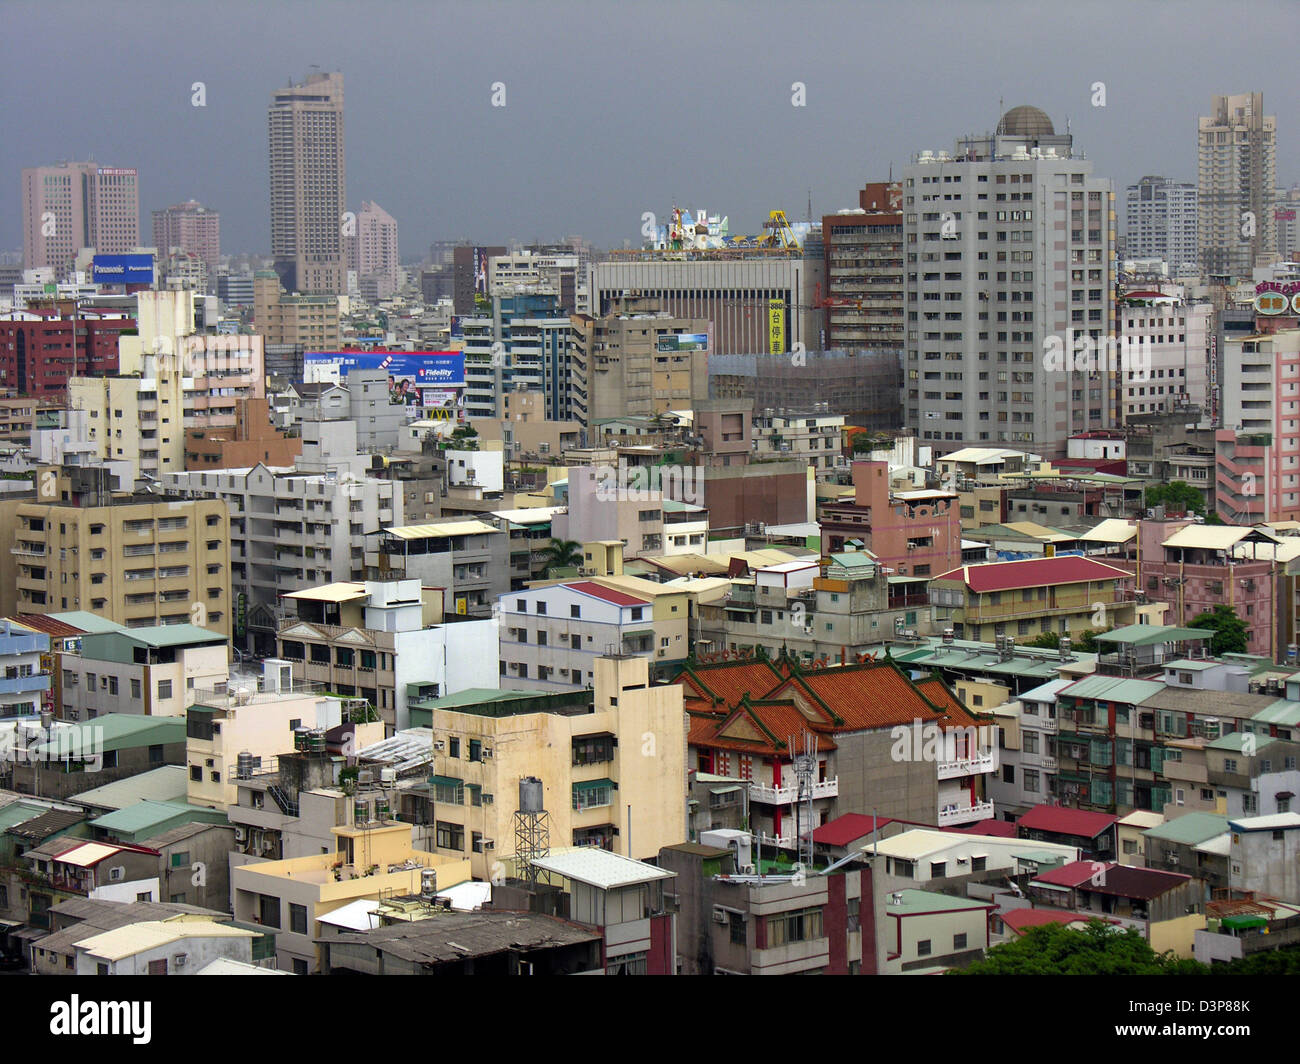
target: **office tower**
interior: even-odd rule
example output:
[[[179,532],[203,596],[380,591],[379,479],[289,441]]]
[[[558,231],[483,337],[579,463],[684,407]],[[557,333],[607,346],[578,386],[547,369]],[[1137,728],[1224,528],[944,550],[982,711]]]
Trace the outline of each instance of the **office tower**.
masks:
[[[1116,418],[1113,374],[1073,355],[1090,341],[1102,346],[1114,334],[1114,195],[1110,181],[1092,176],[1092,164],[1074,153],[1070,134],[1057,134],[1049,117],[1038,108],[1022,106],[1003,114],[995,133],[957,140],[955,153],[922,151],[904,171],[903,200],[906,264],[905,423],[942,452],[980,443],[1015,445],[1049,456],[1064,455],[1066,438],[1075,432],[1110,427]]]
[[[1185,264],[1198,265],[1198,189],[1194,184],[1177,182],[1160,176],[1145,176],[1136,184],[1128,186],[1126,193],[1126,242],[1124,257],[1128,259],[1159,259],[1167,262],[1171,274],[1182,273]]]
[[[355,219],[346,216],[343,79],[342,73],[312,74],[301,84],[277,90],[268,111],[272,250],[277,274],[287,292],[340,294],[346,290],[346,269],[343,239],[354,231]]]
[[[216,276],[220,258],[220,214],[206,208],[196,201],[192,200],[152,212],[153,226],[153,243],[160,257],[167,258],[175,248],[187,255],[197,255],[206,265],[209,276]]]
[[[1276,185],[1275,116],[1264,116],[1262,93],[1213,96],[1213,115],[1198,118],[1199,241],[1203,268],[1211,275],[1236,275],[1248,278],[1257,258],[1277,251],[1273,201]]]
[[[93,162],[71,162],[22,170],[22,189],[24,224],[24,268],[52,267],[61,273],[71,268],[78,251],[90,246],[103,255],[127,252],[139,245],[139,194],[136,168],[104,168]]]

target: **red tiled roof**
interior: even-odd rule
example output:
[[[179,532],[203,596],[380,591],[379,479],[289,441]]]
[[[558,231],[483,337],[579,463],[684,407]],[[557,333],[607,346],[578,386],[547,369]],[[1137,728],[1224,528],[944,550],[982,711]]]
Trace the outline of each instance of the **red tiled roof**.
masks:
[[[827,722],[836,730],[854,731],[908,725],[918,718],[923,723],[941,720],[943,716],[923,698],[915,685],[891,663],[882,661],[831,667],[793,677],[772,694],[777,697],[801,696],[807,701],[824,705],[839,720]]]
[[[582,593],[590,595],[620,606],[641,606],[650,605],[649,601],[629,595],[623,592],[608,588],[590,581],[579,581],[564,585]]]
[[[699,747],[722,749],[751,753],[788,755],[788,741],[791,736],[797,738],[807,731],[813,734],[816,751],[823,754],[837,748],[832,738],[812,730],[820,726],[808,721],[791,701],[744,703],[724,718],[713,716],[692,716],[688,734],[688,744]]]
[[[1020,908],[1003,911],[998,914],[1003,923],[1015,934],[1022,935],[1031,927],[1053,924],[1067,925],[1076,922],[1084,922],[1094,919],[1105,919],[1112,924],[1118,922],[1103,917],[1099,914],[1075,912],[1066,910],[1055,910]]]
[[[960,581],[976,593],[985,593],[1093,581],[1102,581],[1125,578],[1132,575],[1126,571],[1086,557],[1078,556],[1058,557],[984,563],[959,567],[933,578],[937,580]]]
[[[1036,877],[1034,882],[1073,888],[1086,887],[1089,892],[1135,899],[1151,900],[1192,879],[1189,875],[1111,863],[1103,865],[1090,861],[1077,861],[1049,871]]]
[[[1028,811],[1017,820],[1017,827],[1027,829],[1088,838],[1096,837],[1120,819],[1114,815],[1071,808],[1041,804]]]
[[[874,818],[870,815],[854,813],[846,813],[816,828],[813,833],[814,842],[836,847],[843,847],[858,839],[870,836],[876,828],[882,828],[886,825],[893,822],[893,818]]]
[[[61,638],[87,634],[81,629],[46,615],[27,613],[13,614],[10,619],[23,626],[36,631],[42,632],[54,637]]]
[[[957,727],[977,727],[984,723],[992,723],[988,720],[982,721],[968,710],[939,677],[929,677],[914,682],[916,686],[929,701],[938,707],[940,711],[947,714],[948,719],[941,724],[940,728]]]
[[[785,673],[765,659],[743,659],[731,661],[695,665],[677,679],[711,701],[716,697],[721,699],[724,707],[729,710],[740,703],[741,697],[762,698],[769,694],[783,682]]]
[[[1012,838],[1016,838],[1016,824],[1012,822],[994,819],[988,819],[973,824],[942,829],[952,832],[985,836]]]

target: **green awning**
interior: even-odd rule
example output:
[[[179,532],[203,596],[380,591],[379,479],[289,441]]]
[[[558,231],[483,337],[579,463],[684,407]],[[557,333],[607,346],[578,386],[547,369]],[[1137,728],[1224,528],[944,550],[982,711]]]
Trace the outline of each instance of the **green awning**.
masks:
[[[728,785],[730,786],[710,787],[709,789],[711,794],[722,794],[736,792],[742,790],[741,785]]]
[[[622,633],[626,637],[635,636],[654,635],[654,629],[646,629],[642,630],[629,631]]]
[[[606,788],[613,789],[617,789],[617,784],[613,781],[607,778],[588,781],[575,781],[572,785],[574,792],[580,792]]]
[[[433,775],[429,777],[429,784],[437,786],[445,786],[458,787],[462,786],[463,781],[459,778],[437,775]]]
[[[1222,926],[1232,929],[1240,930],[1267,926],[1268,920],[1261,916],[1240,915],[1224,917],[1221,921]]]

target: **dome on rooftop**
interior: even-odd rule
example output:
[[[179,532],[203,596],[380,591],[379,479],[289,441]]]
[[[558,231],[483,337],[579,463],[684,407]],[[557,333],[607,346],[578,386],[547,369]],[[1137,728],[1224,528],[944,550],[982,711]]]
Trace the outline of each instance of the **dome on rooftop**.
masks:
[[[1052,121],[1044,111],[1032,106],[1023,105],[1012,108],[1003,115],[997,127],[997,135],[1031,137],[1050,136],[1054,135],[1054,127]]]

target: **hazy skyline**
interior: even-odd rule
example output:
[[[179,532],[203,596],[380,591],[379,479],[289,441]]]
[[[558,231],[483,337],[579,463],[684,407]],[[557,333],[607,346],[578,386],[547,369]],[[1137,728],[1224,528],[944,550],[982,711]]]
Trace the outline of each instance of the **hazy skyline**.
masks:
[[[150,211],[193,198],[221,213],[222,253],[270,252],[266,111],[273,90],[317,68],[344,72],[348,207],[374,200],[398,220],[403,259],[422,258],[432,240],[465,237],[486,244],[581,234],[602,248],[640,242],[641,214],[665,216],[673,204],[729,215],[732,233],[756,232],[771,208],[802,220],[811,189],[814,217],[854,205],[861,184],[896,174],[918,150],[951,150],[956,136],[993,129],[1001,106],[1038,105],[1062,131],[1067,121],[1098,175],[1113,179],[1121,214],[1124,187],[1148,173],[1196,181],[1196,121],[1215,94],[1263,91],[1266,113],[1278,116],[1278,184],[1300,182],[1300,141],[1293,68],[1300,8],[1290,1],[1239,4],[1228,18],[1221,3],[1100,0],[1066,5],[982,0],[905,4],[651,3],[634,7],[598,2],[432,4],[381,0],[365,6],[337,2],[197,5],[124,0],[111,6],[66,0],[5,4],[0,126],[6,194],[0,249],[21,249],[20,169],[87,157],[140,170],[141,240],[150,239]],[[791,106],[793,82],[805,84],[806,107]],[[194,82],[205,84],[206,107],[191,106]],[[1095,82],[1105,83],[1106,107],[1092,106]],[[491,105],[497,82],[505,84],[505,107]]]

